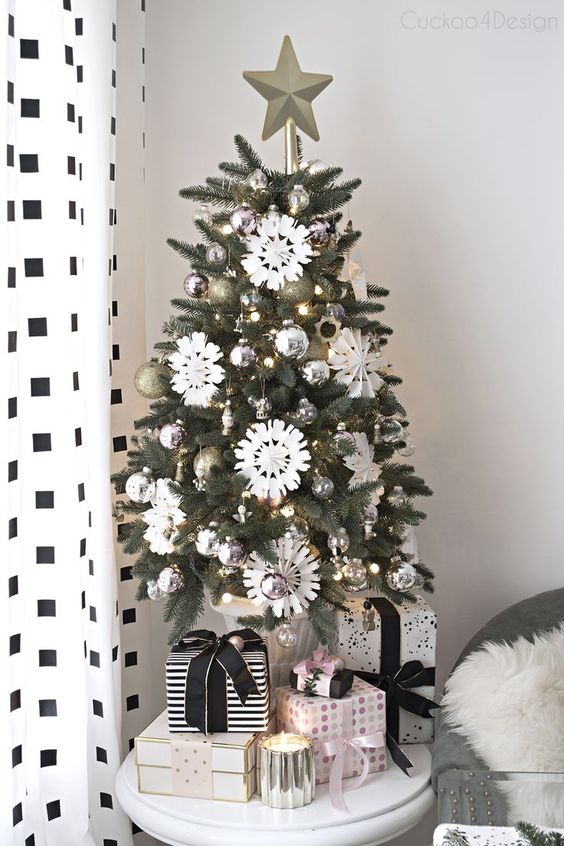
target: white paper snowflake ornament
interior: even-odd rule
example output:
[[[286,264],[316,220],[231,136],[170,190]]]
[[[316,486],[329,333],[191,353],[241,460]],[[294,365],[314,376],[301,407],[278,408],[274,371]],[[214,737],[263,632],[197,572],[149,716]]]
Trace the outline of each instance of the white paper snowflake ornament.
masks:
[[[266,422],[257,423],[253,428],[247,429],[246,437],[238,442],[235,454],[238,461],[234,468],[248,480],[247,487],[254,496],[276,498],[285,496],[288,490],[296,490],[300,484],[300,473],[309,469],[311,457],[306,440],[299,429],[278,419],[270,419]]]
[[[185,405],[202,406],[208,406],[218,386],[225,378],[225,371],[222,366],[217,363],[222,357],[223,353],[217,345],[207,340],[207,336],[202,332],[195,332],[177,340],[178,351],[173,353],[169,357],[169,364],[174,373],[171,381],[172,389],[181,394]]]
[[[266,216],[258,226],[256,234],[251,235],[246,239],[250,252],[242,256],[242,265],[249,276],[252,284],[258,287],[266,283],[267,288],[276,291],[281,289],[285,281],[296,281],[303,273],[303,265],[311,261],[312,250],[308,241],[310,232],[304,225],[298,224],[289,215],[282,215],[278,218]]]
[[[352,432],[351,434],[355,442],[356,452],[343,457],[343,462],[347,468],[353,472],[348,484],[351,490],[364,483],[375,481],[380,477],[382,467],[373,461],[374,455],[374,446],[369,443],[367,435],[362,432]],[[377,505],[379,498],[377,492],[371,495],[371,500]]]
[[[346,327],[334,340],[330,341],[330,346],[328,363],[331,369],[335,371],[334,379],[347,386],[347,394],[352,397],[373,397],[384,382],[377,373],[378,367],[378,357],[372,349],[372,340],[370,336],[364,335],[357,329],[352,330]]]
[[[249,599],[256,605],[261,605],[266,602],[271,608],[276,617],[288,617],[302,612],[316,599],[320,586],[320,577],[318,573],[319,559],[301,541],[283,537],[271,543],[278,556],[278,562],[275,566],[265,561],[256,551],[250,554],[251,565],[242,574]],[[279,597],[274,591],[268,591],[270,596],[264,593],[261,586],[267,583],[266,574],[281,576],[285,581],[286,592],[280,591]]]
[[[160,555],[164,555],[174,552],[174,543],[178,535],[176,527],[185,520],[186,515],[179,507],[181,497],[170,489],[171,479],[158,479],[156,483],[156,491],[151,503],[151,508],[142,513],[142,518],[148,527],[143,536],[149,542],[151,551]]]

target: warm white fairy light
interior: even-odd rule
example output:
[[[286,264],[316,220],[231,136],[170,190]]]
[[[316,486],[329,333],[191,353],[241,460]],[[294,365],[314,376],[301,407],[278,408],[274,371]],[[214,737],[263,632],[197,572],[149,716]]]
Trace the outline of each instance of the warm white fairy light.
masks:
[[[319,296],[320,295],[323,293],[323,290],[321,286],[316,284],[314,290],[315,294]]]
[[[370,573],[375,575],[379,573],[380,572],[380,568],[378,564],[374,562],[370,564],[369,569]]]
[[[263,363],[265,367],[270,368],[274,367],[275,362],[273,358],[271,357],[265,357]]]
[[[226,592],[222,594],[222,603],[227,604],[231,603],[233,598],[231,594],[232,593]]]
[[[308,314],[309,310],[308,305],[303,304],[299,306],[297,310],[299,314],[304,316]]]
[[[250,319],[252,322],[256,322],[260,321],[261,317],[259,312],[257,311],[253,311],[250,315]]]
[[[231,225],[229,224],[224,224],[221,230],[224,235],[228,235],[233,233],[233,229]]]

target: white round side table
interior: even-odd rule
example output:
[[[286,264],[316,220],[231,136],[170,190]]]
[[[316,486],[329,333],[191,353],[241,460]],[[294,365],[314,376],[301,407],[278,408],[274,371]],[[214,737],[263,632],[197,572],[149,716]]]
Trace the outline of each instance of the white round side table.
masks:
[[[247,804],[142,794],[138,792],[134,752],[130,753],[119,770],[116,780],[116,791],[121,806],[136,824],[149,834],[167,844],[176,846],[376,846],[392,839],[414,827],[434,804],[435,796],[430,784],[431,755],[425,746],[408,746],[406,751],[413,763],[412,776],[408,777],[390,761],[388,770],[370,775],[363,786],[355,791],[345,793],[349,814],[334,810],[331,805],[326,784],[317,786],[315,802],[303,808],[291,810],[274,809],[264,806],[256,795]]]

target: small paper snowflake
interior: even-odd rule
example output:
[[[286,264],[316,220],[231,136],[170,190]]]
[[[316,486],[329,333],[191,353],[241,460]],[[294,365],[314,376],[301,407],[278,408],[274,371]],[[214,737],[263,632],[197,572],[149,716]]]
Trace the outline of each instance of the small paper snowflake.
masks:
[[[348,483],[349,489],[353,489],[364,483],[375,481],[380,477],[382,467],[373,461],[374,453],[374,446],[369,443],[367,435],[362,432],[352,432],[357,452],[343,457],[343,462],[347,468],[354,472]],[[371,500],[376,505],[380,499],[376,491],[371,496]]]
[[[280,218],[264,218],[257,228],[257,234],[250,235],[246,240],[251,251],[242,257],[242,264],[245,270],[249,274],[251,283],[258,287],[265,283],[269,289],[276,291],[283,287],[284,281],[296,281],[303,273],[303,265],[311,261],[312,250],[307,240],[310,234],[308,229],[287,215],[281,215]]]
[[[320,586],[320,577],[318,573],[319,559],[301,542],[285,536],[271,543],[278,556],[278,563],[274,566],[267,562],[256,552],[251,553],[252,566],[245,569],[243,576],[248,597],[254,605],[269,604],[276,617],[288,616],[301,613],[316,599]],[[271,573],[280,575],[286,580],[287,594],[281,598],[271,599],[262,592],[261,584],[265,576]]]
[[[177,340],[178,351],[169,356],[170,367],[175,371],[171,381],[172,386],[175,391],[181,394],[185,405],[208,406],[217,386],[225,379],[225,370],[217,362],[224,355],[217,345],[207,340],[207,336],[202,332],[194,332],[189,336],[185,336]]]
[[[160,555],[165,555],[174,551],[174,542],[178,535],[176,528],[185,519],[186,514],[178,507],[182,497],[170,490],[171,479],[158,479],[156,483],[156,492],[151,501],[151,507],[142,514],[142,519],[148,526],[143,536],[150,544],[150,551]]]
[[[246,437],[238,442],[235,454],[238,461],[234,468],[248,480],[247,488],[256,496],[280,497],[285,495],[288,490],[296,490],[300,484],[300,473],[309,469],[311,456],[307,448],[307,443],[301,431],[291,424],[286,424],[281,420],[275,419],[255,424],[254,428],[247,429]]]
[[[347,394],[352,397],[374,397],[383,382],[377,371],[379,365],[377,354],[371,350],[372,339],[368,336],[362,335],[360,330],[356,329],[344,328],[338,337],[330,343],[328,363],[335,372],[335,380],[347,385]]]

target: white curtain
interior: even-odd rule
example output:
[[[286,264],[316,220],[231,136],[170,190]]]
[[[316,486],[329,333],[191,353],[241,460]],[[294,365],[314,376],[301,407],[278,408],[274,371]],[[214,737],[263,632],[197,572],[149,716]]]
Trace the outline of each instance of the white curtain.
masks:
[[[1,316],[4,348],[0,370],[4,400],[0,436],[5,447],[2,548],[4,583],[0,593],[0,669],[3,687],[0,702],[0,841],[3,846],[132,846],[131,825],[118,807],[112,784],[120,761],[120,676],[119,623],[110,508],[110,381],[114,206],[116,108],[115,104],[116,0],[0,0],[0,65],[8,98],[0,121],[2,241],[0,251]]]

